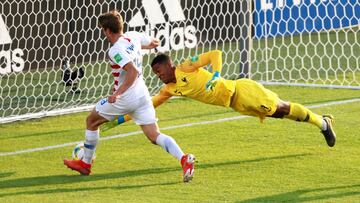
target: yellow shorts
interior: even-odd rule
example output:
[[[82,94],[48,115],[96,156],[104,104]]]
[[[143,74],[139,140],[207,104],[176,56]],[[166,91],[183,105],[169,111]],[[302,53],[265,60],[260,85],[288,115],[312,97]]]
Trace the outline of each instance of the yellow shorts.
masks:
[[[277,104],[278,104],[280,100],[277,94],[267,89],[261,84],[249,79],[240,79],[236,81],[236,85],[235,92],[232,98],[231,106],[234,110],[246,115],[255,116],[260,118],[261,122],[265,119],[266,116],[270,116],[274,114],[277,108]]]

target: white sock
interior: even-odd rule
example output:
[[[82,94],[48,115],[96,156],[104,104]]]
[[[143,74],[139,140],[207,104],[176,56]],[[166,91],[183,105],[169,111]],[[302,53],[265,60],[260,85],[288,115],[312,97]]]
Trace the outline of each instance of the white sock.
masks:
[[[155,143],[159,145],[169,153],[179,160],[181,160],[181,158],[184,154],[183,152],[178,145],[175,140],[171,137],[164,134],[160,133],[157,138]]]
[[[321,130],[323,131],[327,130],[327,124],[325,120],[323,118],[322,122],[322,126]]]
[[[85,163],[90,164],[92,163],[92,159],[99,139],[99,132],[97,129],[96,131],[86,130],[85,132],[84,155],[83,159],[82,159]]]

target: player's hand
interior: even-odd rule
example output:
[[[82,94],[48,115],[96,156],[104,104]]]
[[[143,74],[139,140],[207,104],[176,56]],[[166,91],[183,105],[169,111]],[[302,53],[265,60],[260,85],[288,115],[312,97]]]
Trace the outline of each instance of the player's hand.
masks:
[[[216,70],[213,74],[212,78],[206,83],[206,91],[212,90],[210,91],[212,91],[216,84],[220,76],[220,73],[217,71]]]
[[[111,94],[108,98],[108,102],[110,103],[114,103],[118,97],[118,95],[114,94],[112,96]]]
[[[142,45],[142,49],[151,49],[155,48],[160,45],[160,40],[155,38],[153,38],[149,45]]]
[[[154,38],[151,43],[151,45],[150,43],[151,48],[155,48],[160,45],[160,40],[155,38]]]

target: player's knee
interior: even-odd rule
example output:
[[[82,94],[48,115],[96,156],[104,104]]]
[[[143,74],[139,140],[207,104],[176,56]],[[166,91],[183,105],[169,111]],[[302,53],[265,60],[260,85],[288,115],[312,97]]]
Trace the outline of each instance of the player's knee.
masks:
[[[86,119],[86,123],[87,129],[93,129],[94,127],[95,118],[94,120],[93,117],[92,118],[91,113]]]
[[[100,122],[97,118],[96,120],[96,117],[92,116],[92,114],[91,114],[87,117],[86,122],[87,129],[93,130],[97,130],[99,126],[100,124],[101,126],[101,120]]]
[[[141,127],[144,133],[149,140],[154,144],[156,144],[156,142],[157,138],[160,133],[159,128],[158,129],[156,122],[155,124],[143,125]]]
[[[271,117],[278,118],[282,118],[290,113],[290,103],[281,101],[277,106],[277,108],[275,112]]]

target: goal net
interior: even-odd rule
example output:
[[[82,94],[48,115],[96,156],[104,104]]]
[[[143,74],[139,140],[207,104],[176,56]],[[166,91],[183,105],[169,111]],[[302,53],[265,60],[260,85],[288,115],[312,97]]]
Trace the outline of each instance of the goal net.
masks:
[[[253,45],[251,50],[252,56],[252,79],[272,84],[277,84],[347,88],[360,89],[360,1],[354,0],[256,0],[252,16],[254,29],[253,38]]]
[[[107,62],[107,51],[109,45],[97,25],[97,18],[101,13],[115,9],[120,11],[124,18],[126,31],[134,30],[146,32],[150,35],[161,39],[161,45],[156,51],[144,52],[143,75],[151,93],[156,93],[163,84],[151,73],[150,62],[158,51],[169,53],[176,63],[186,58],[209,50],[218,49],[223,51],[223,77],[230,79],[249,77],[260,82],[293,85],[326,86],[346,88],[360,88],[360,51],[359,38],[360,6],[358,1],[292,0],[240,0],[147,0],[127,1],[95,0],[61,1],[52,0],[16,1],[5,0],[0,2],[0,123],[31,118],[89,110],[100,99],[109,95],[112,89],[113,81]]]

